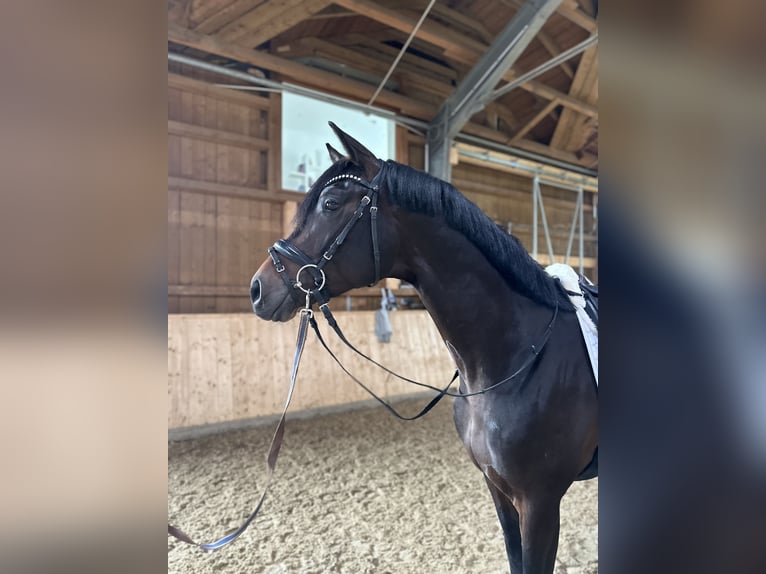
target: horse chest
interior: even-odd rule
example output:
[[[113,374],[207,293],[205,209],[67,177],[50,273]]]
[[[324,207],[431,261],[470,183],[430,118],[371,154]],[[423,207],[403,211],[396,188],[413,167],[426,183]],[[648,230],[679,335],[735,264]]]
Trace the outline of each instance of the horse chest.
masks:
[[[501,423],[492,413],[481,407],[481,401],[472,400],[459,400],[455,402],[455,422],[458,433],[471,459],[479,468],[484,469],[494,464],[503,443]]]

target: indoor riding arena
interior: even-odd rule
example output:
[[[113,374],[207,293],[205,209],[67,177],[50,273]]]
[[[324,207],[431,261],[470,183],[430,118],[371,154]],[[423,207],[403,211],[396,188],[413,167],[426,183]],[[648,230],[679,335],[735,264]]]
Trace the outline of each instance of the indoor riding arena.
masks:
[[[544,428],[501,409],[501,397],[542,396],[526,411],[545,415],[544,364],[574,350],[584,382],[576,393],[588,407],[568,414],[572,430],[556,428],[554,445],[583,434],[581,471],[598,445],[594,415],[597,396],[597,363],[584,335],[560,347],[560,330],[581,320],[575,295],[562,290],[553,310],[535,310],[536,294],[522,293],[519,305],[503,303],[509,295],[489,291],[486,268],[506,280],[501,289],[515,293],[515,267],[499,268],[496,245],[520,245],[530,274],[559,262],[598,284],[598,6],[596,0],[168,0],[168,522],[195,542],[210,543],[239,528],[269,490],[261,509],[247,529],[227,546],[209,552],[168,536],[169,573],[508,573],[511,567],[493,492],[505,491],[508,515],[522,537],[516,574],[598,572],[598,478],[570,472],[561,505],[558,550],[538,559],[527,501],[507,484],[535,484],[542,490],[560,479],[527,474],[517,483],[501,469],[551,469],[573,449],[534,448]],[[388,196],[396,170],[377,178],[369,165],[387,166],[389,159],[450,183],[488,217],[465,226],[432,208],[412,207],[427,190],[416,185],[407,201]],[[499,353],[486,344],[488,367],[466,350],[498,324],[516,325],[526,308],[538,321]],[[428,231],[427,219],[444,217],[445,239],[462,232],[478,256],[463,255],[446,242],[435,260],[412,238]],[[440,390],[460,371],[449,392],[482,396],[447,396],[416,421],[398,420],[383,403],[407,418],[420,413],[439,393],[397,378],[346,346],[319,309],[328,310],[350,345],[388,370]],[[401,262],[414,261],[438,277],[440,261],[469,266],[431,293],[420,269]],[[545,463],[504,465],[494,449],[506,439]],[[302,350],[283,433],[272,442],[291,388],[297,346]],[[326,345],[354,378],[346,374],[306,322],[306,298]],[[474,211],[448,187],[438,187],[444,205]],[[469,309],[466,317],[439,312],[440,295],[456,310]],[[489,248],[470,235],[477,224],[491,240]],[[422,218],[423,226],[405,226],[406,217]],[[470,415],[455,417],[453,408],[466,406]],[[332,202],[355,194],[352,206]],[[276,465],[269,481],[270,448]]]

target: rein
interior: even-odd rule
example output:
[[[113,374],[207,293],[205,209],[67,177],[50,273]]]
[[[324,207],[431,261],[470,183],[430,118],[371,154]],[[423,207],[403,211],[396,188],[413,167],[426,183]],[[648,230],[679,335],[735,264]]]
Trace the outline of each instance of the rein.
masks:
[[[177,527],[168,524],[168,534],[186,543],[197,546],[207,551],[217,550],[229,544],[243,534],[259,513],[267,495],[274,473],[277,461],[283,442],[286,414],[292,398],[301,357],[306,342],[307,328],[313,312],[309,309],[302,309],[294,357],[289,389],[284,407],[270,445],[267,461],[268,472],[265,486],[260,498],[254,510],[240,527],[211,543],[197,543],[188,535]]]
[[[285,239],[278,240],[268,251],[276,271],[292,294],[301,290],[305,295],[305,305],[300,311],[300,321],[287,398],[270,446],[267,461],[267,477],[264,489],[254,510],[241,526],[212,543],[198,543],[180,529],[168,523],[168,534],[185,543],[197,546],[207,551],[221,549],[242,535],[260,512],[270,487],[283,441],[286,416],[294,391],[299,366],[306,339],[308,325],[312,327],[320,343],[332,358],[351,379],[394,416],[400,420],[411,421],[424,416],[445,396],[465,398],[484,394],[513,380],[532,366],[547,344],[558,316],[558,303],[539,343],[530,347],[530,353],[521,365],[509,376],[487,387],[471,393],[450,392],[449,388],[459,376],[458,369],[443,389],[407,378],[391,370],[357,349],[345,336],[330,310],[324,267],[334,256],[356,223],[363,217],[365,208],[369,205],[375,274],[372,286],[380,280],[380,258],[377,225],[377,199],[380,186],[376,183],[386,165],[370,183],[357,176],[349,174],[342,174],[330,179],[324,187],[340,180],[352,180],[368,190],[348,221],[337,235],[323,251],[321,258],[315,262],[294,244]],[[321,334],[312,309],[312,298],[319,304],[318,308],[340,340],[356,354],[393,376],[408,383],[432,390],[438,393],[420,412],[413,416],[403,416],[388,402],[376,394],[349,371],[328,346]],[[294,281],[288,277],[280,256],[300,265]],[[314,287],[306,287],[300,279],[303,273],[310,273]]]

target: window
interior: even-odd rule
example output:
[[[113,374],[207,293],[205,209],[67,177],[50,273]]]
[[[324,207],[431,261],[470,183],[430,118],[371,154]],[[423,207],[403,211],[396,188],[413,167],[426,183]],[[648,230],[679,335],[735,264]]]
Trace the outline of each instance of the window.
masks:
[[[381,159],[393,159],[395,154],[395,125],[393,121],[385,118],[349,108],[300,95],[284,92],[282,98],[282,189],[306,192],[317,178],[330,166],[330,160],[325,146],[326,141],[343,153],[343,150],[327,122],[332,121],[363,144]]]

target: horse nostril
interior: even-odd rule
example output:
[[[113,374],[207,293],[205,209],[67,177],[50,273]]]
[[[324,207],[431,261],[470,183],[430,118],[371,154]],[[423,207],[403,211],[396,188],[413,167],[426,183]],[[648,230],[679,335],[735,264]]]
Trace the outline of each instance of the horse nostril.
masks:
[[[261,284],[259,279],[254,279],[251,283],[251,287],[250,291],[251,301],[254,304],[258,303],[260,299],[261,295]]]

